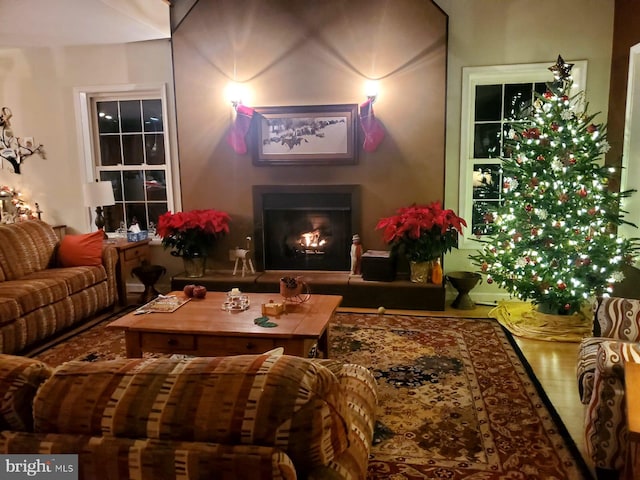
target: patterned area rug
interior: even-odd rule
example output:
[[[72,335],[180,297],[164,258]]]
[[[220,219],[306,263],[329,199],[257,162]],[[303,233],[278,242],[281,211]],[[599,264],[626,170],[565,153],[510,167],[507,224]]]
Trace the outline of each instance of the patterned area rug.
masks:
[[[333,357],[365,365],[374,372],[379,384],[379,415],[369,468],[369,479],[587,479],[591,477],[575,446],[527,367],[508,333],[495,320],[473,320],[393,315],[339,314],[330,331],[330,353]]]
[[[379,385],[378,421],[369,467],[369,479],[475,479],[482,480],[505,479],[591,479],[573,443],[512,342],[511,337],[495,320],[476,320],[412,316],[339,313],[329,331],[330,357],[365,365],[375,374]],[[108,321],[104,322],[34,356],[53,366],[72,359],[91,361],[110,359],[125,356],[123,332],[104,329]]]

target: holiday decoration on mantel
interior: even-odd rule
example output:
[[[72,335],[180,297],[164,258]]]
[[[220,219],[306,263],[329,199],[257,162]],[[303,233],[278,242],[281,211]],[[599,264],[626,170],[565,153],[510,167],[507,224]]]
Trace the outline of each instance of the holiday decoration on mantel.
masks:
[[[21,174],[20,166],[26,158],[34,154],[39,154],[41,158],[46,159],[43,145],[36,146],[32,137],[15,137],[11,128],[10,120],[12,116],[11,110],[5,106],[0,111],[0,157],[11,164],[14,173]]]
[[[633,191],[614,192],[607,186],[615,171],[601,162],[601,156],[609,150],[605,126],[593,122],[595,115],[588,115],[583,91],[571,97],[571,65],[559,56],[556,64],[548,68],[554,73],[555,81],[547,84],[546,93],[536,96],[532,110],[521,117],[524,121],[513,121],[504,142],[503,175],[503,201],[491,219],[495,224],[495,235],[479,241],[485,244],[480,252],[470,257],[490,283],[495,282],[520,300],[529,300],[537,306],[539,312],[562,315],[580,312],[592,296],[611,294],[614,283],[623,280],[622,265],[631,263],[640,245],[638,239],[617,237],[617,226],[628,223],[624,219],[619,200],[631,195]]]

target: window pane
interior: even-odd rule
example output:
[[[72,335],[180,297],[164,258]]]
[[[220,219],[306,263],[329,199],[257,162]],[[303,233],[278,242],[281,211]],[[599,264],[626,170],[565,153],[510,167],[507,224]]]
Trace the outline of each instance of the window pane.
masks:
[[[100,135],[100,160],[102,166],[113,166],[121,164],[121,152],[120,137],[116,135]]]
[[[166,201],[167,199],[165,171],[154,170],[146,172],[146,179],[145,186],[147,194],[147,201]]]
[[[153,222],[153,224],[157,226],[159,216],[167,212],[168,208],[167,203],[153,203],[149,204],[148,203],[149,222]]]
[[[118,203],[117,205],[105,207],[104,211],[105,221],[105,232],[112,232],[118,229],[121,223],[124,219],[123,207],[122,203]]]
[[[99,133],[119,133],[119,119],[117,106],[117,102],[113,101],[114,102],[97,102],[96,106],[98,117],[98,129]]]
[[[493,216],[492,212],[495,212],[499,202],[483,201],[473,202],[472,225],[472,231],[474,235],[483,235],[492,233],[495,226],[493,222]]]
[[[157,99],[155,100],[143,100],[142,103],[143,108],[144,130],[146,132],[159,132],[163,131],[163,120],[161,104],[161,100]]]
[[[504,105],[504,119],[520,119],[525,117],[529,114],[529,110],[531,106],[532,98],[532,89],[533,87],[531,83],[524,83],[520,84],[505,84]]]
[[[142,140],[142,135],[122,135],[124,163],[126,165],[139,165],[143,164],[144,157]]]
[[[144,203],[134,203],[130,204],[126,204],[126,209],[127,217],[129,222],[128,227],[137,222],[141,230],[147,230],[148,222],[146,214],[146,209]]]
[[[480,85],[476,86],[475,109],[475,121],[499,121],[501,118],[501,113],[502,85]]]
[[[540,82],[542,83],[535,83],[534,86],[535,93],[542,94],[547,91],[547,88],[546,83]]]
[[[122,184],[120,175],[120,172],[106,171],[102,171],[100,174],[100,181],[111,181],[114,193],[114,197],[117,202],[123,200],[122,191]]]
[[[490,124],[475,124],[474,147],[474,158],[495,158],[499,156],[500,138],[500,123]]]
[[[501,166],[498,164],[474,164],[473,181],[473,199],[500,199],[501,174]]]
[[[139,170],[134,171],[123,171],[124,185],[124,199],[126,202],[139,201],[144,201],[143,172]]]
[[[145,135],[146,164],[150,165],[161,165],[165,164],[164,140],[164,136],[161,132],[157,134],[149,134]]]
[[[122,132],[142,132],[141,108],[140,101],[136,100],[134,101],[126,101],[120,102]]]

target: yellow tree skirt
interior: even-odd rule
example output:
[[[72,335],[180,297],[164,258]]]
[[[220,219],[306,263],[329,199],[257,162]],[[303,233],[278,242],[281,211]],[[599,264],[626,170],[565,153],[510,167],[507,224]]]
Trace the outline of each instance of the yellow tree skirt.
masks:
[[[556,315],[540,313],[536,310],[534,305],[528,302],[510,300],[501,302],[488,313],[489,317],[494,318],[514,335],[525,338],[552,341],[578,342],[585,337],[592,336],[592,331],[593,316],[589,305],[585,307],[582,312],[571,315]]]

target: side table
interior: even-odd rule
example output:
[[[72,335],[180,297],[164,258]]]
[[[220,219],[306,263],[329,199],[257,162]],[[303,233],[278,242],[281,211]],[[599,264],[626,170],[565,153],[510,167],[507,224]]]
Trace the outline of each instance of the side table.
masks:
[[[150,260],[150,246],[149,248],[150,239],[146,239],[134,242],[130,242],[123,238],[105,240],[105,244],[114,245],[118,252],[118,257],[116,279],[119,303],[122,307],[127,305],[127,280],[131,275],[132,269],[141,265]]]
[[[627,457],[623,479],[633,480],[640,478],[640,364],[635,362],[627,361],[624,368],[625,372],[625,398],[627,410],[628,442],[628,448]]]

